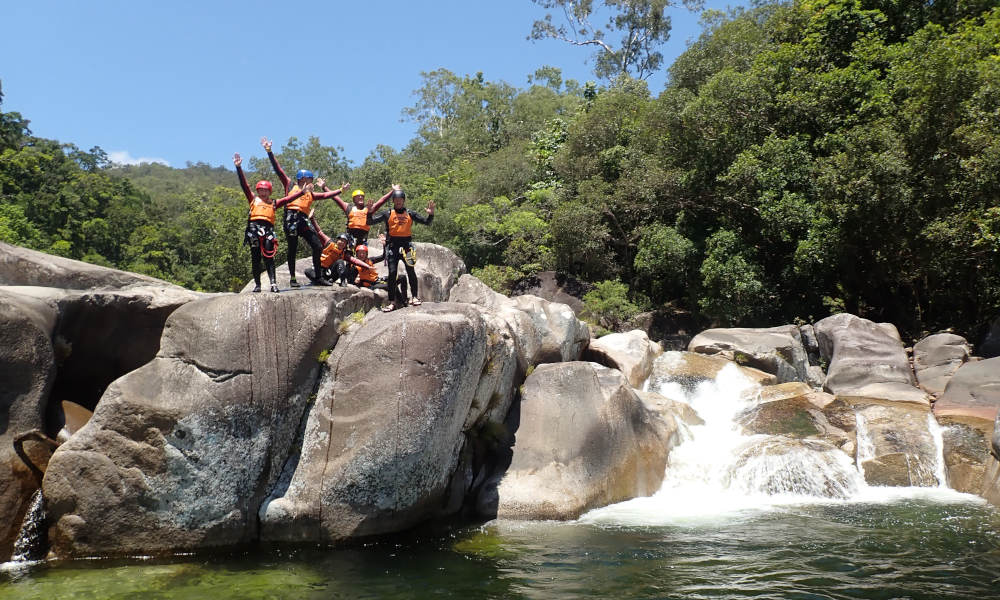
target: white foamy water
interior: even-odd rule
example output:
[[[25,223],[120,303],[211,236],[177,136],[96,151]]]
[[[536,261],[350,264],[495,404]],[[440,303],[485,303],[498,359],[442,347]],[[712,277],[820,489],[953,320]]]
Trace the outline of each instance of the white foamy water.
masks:
[[[588,512],[578,520],[584,523],[636,526],[653,525],[696,525],[731,520],[800,505],[840,503],[887,503],[910,499],[949,503],[962,502],[984,502],[980,497],[955,492],[943,485],[935,488],[871,487],[865,481],[859,464],[875,454],[864,417],[858,416],[858,462],[828,442],[817,440],[793,440],[779,436],[743,435],[735,419],[742,411],[755,405],[759,399],[760,386],[744,376],[735,365],[727,365],[713,381],[701,383],[692,393],[675,383],[656,382],[653,378],[644,383],[643,388],[689,404],[704,421],[704,425],[691,427],[686,440],[671,451],[663,484],[654,496],[634,499]],[[942,449],[940,428],[931,416],[932,433]],[[943,460],[938,460],[939,482],[945,482]],[[657,360],[671,361],[675,359],[665,354]]]

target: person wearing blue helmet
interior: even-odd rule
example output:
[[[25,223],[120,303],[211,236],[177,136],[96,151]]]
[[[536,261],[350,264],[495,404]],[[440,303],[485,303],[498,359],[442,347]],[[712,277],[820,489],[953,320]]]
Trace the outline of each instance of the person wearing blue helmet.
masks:
[[[312,203],[316,200],[331,198],[339,199],[339,195],[348,189],[349,184],[344,183],[341,189],[319,192],[305,192],[285,206],[283,225],[288,247],[287,256],[291,287],[301,287],[296,279],[295,264],[297,252],[298,236],[304,238],[312,250],[313,271],[317,273],[321,272],[321,257],[323,249],[323,243],[310,221]],[[265,137],[261,141],[273,168],[284,186],[286,195],[291,195],[313,183],[314,175],[310,170],[301,169],[296,172],[296,182],[293,186],[290,180],[281,167],[271,149],[272,143]],[[313,285],[330,286],[329,281],[319,278],[313,281]],[[324,179],[317,179],[315,188],[323,188],[325,184]]]

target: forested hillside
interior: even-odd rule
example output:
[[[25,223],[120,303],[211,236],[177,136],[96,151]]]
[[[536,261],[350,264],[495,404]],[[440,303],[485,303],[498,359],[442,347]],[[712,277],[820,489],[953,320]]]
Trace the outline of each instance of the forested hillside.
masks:
[[[909,335],[950,326],[974,339],[1000,310],[1000,1],[958,0],[917,3],[894,0],[800,0],[710,16],[705,34],[669,68],[670,84],[654,97],[642,80],[622,75],[602,85],[563,81],[559,70],[542,66],[522,89],[480,74],[460,76],[445,70],[429,71],[404,116],[419,125],[419,135],[401,150],[379,145],[361,165],[353,166],[317,138],[287,141],[278,154],[286,171],[309,167],[335,185],[345,180],[377,197],[395,181],[404,184],[414,209],[433,199],[438,207],[433,228],[418,228],[418,238],[454,247],[475,273],[501,291],[528,274],[552,268],[595,284],[588,301],[606,327],[617,327],[637,311],[667,306],[690,310],[723,325],[771,325],[819,318],[840,310],[899,325]],[[4,112],[0,117],[0,239],[70,257],[154,275],[200,290],[235,290],[250,277],[249,253],[240,244],[247,211],[233,171],[198,164],[180,170],[156,165],[112,169],[101,149],[84,150],[31,136],[25,116]],[[326,230],[342,228],[344,216],[330,203],[317,208]],[[265,161],[251,159],[248,174],[276,179]],[[245,155],[263,155],[259,148],[233,148]]]

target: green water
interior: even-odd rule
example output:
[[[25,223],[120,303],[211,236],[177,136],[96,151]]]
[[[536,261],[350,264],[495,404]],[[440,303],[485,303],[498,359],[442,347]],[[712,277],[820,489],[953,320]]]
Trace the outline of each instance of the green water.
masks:
[[[787,598],[791,599],[890,598],[1000,598],[1000,512],[980,502],[942,503],[919,500],[906,500],[887,504],[805,505],[741,513],[685,525],[632,527],[586,525],[577,523],[493,523],[443,534],[411,536],[348,548],[261,548],[221,554],[185,556],[153,560],[90,560],[40,564],[0,571],[0,598],[34,599],[109,598],[117,599],[412,598],[435,597],[476,598]]]

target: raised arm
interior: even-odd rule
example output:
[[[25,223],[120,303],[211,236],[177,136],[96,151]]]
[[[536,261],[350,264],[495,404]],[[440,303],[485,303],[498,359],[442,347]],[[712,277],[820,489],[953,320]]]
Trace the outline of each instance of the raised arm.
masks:
[[[235,152],[233,159],[242,189],[247,199],[248,203],[252,203],[253,201],[254,195],[246,180],[245,175],[241,167],[242,160],[239,154]]]
[[[293,201],[298,198],[306,192],[311,190],[311,184],[307,184],[307,185],[295,192],[287,195],[275,201],[275,207],[280,208]]]
[[[348,262],[362,268],[369,268],[368,264],[353,256],[348,257]]]
[[[332,193],[332,196],[318,196],[314,193],[314,198],[319,198],[332,197],[344,213],[350,215],[350,206],[339,196],[349,188],[349,183],[343,183],[341,188],[338,190],[331,190],[327,188],[324,182],[321,186],[324,190],[323,194]]]
[[[265,137],[260,141],[266,151],[272,167],[282,183],[286,194],[287,194],[290,188],[290,180],[279,164],[275,156],[272,151],[272,142]]]
[[[426,209],[427,215],[426,217],[421,216],[420,214],[408,209],[408,211],[413,220],[424,225],[430,225],[433,221],[435,205],[433,201],[430,201]]]
[[[402,188],[397,184],[393,184],[389,192],[388,192],[378,200],[369,207],[369,214],[374,214],[381,206],[385,204],[392,195],[393,192]]]
[[[330,243],[331,239],[322,230],[318,222],[312,214],[310,214],[309,219],[319,238],[321,242],[324,247]]]

